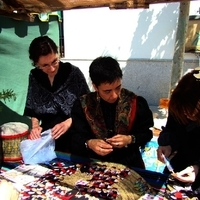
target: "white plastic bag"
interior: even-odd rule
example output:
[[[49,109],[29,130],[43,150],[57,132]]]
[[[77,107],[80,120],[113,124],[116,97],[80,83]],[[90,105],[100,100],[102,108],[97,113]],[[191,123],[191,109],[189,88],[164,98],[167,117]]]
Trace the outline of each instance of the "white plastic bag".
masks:
[[[23,160],[25,164],[34,164],[45,163],[50,161],[56,158],[55,149],[55,140],[52,138],[51,133],[51,129],[48,130],[41,133],[41,138],[35,140],[31,140],[29,139],[21,141],[20,146],[20,151],[22,155]]]

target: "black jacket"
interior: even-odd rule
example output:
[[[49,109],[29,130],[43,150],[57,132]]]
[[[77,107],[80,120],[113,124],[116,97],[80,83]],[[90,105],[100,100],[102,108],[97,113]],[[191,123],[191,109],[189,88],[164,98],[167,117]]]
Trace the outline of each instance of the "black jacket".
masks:
[[[147,142],[151,140],[152,136],[152,131],[148,128],[153,127],[153,118],[152,113],[146,101],[143,97],[137,96],[137,103],[135,119],[129,135],[134,135],[136,139],[136,143],[128,145],[128,148],[124,147],[120,149],[114,149],[114,151],[108,155],[104,156],[100,156],[91,150],[86,148],[85,143],[88,139],[92,139],[96,137],[95,136],[92,131],[85,117],[85,113],[84,113],[79,100],[75,101],[72,111],[72,119],[73,123],[70,132],[70,145],[71,143],[70,149],[73,154],[81,155],[81,156],[99,159],[103,161],[114,162],[123,164],[135,167],[144,168],[144,165],[139,148],[144,146]],[[104,121],[113,121],[109,119],[112,115],[114,119],[115,114],[111,113],[110,115],[109,113],[103,117],[105,118],[109,118]],[[106,106],[111,107],[107,102],[107,106],[105,102],[100,104],[103,110],[108,110]],[[114,110],[110,112],[116,112]]]
[[[173,167],[175,172],[180,171],[191,165],[197,161],[198,160],[200,160],[200,126],[194,122],[191,121],[189,124],[185,125],[179,123],[169,114],[165,128],[163,127],[158,139],[158,142],[159,146],[165,146],[169,145],[171,146],[173,151],[177,151],[176,155],[172,158],[171,163]]]
[[[84,76],[80,69],[78,67],[74,66],[67,62],[66,63],[60,62],[58,71],[54,78],[52,87],[48,78],[48,75],[41,70],[36,68],[32,69],[29,76],[29,83],[26,103],[24,111],[24,115],[27,116],[34,117],[41,121],[41,126],[43,129],[43,131],[53,128],[57,124],[62,122],[71,117],[71,111],[74,101],[82,95],[88,93],[89,89]],[[65,151],[65,146],[66,134],[64,134],[56,140],[56,150]]]

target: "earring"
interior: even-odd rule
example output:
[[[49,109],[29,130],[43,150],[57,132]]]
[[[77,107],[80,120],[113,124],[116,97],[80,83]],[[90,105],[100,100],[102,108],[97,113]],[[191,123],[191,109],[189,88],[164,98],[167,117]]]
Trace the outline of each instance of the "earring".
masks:
[[[119,103],[121,103],[122,99],[121,97],[121,93],[120,92],[118,99],[119,99]]]
[[[100,105],[100,97],[98,92],[96,92],[97,94],[96,98],[97,102],[96,109],[96,116],[99,116],[101,112]]]
[[[97,94],[96,99],[99,104],[100,101],[100,97],[98,91]]]

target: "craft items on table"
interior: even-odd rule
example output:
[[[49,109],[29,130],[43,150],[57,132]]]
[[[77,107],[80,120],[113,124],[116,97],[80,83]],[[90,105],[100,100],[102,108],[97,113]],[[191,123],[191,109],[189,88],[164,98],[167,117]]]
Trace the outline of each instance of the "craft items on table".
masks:
[[[36,179],[27,182],[21,190],[19,197],[20,200],[40,199],[61,200],[74,199],[78,198],[83,197],[96,200],[96,199],[117,200],[135,200],[156,199],[156,192],[139,174],[123,165],[114,163],[100,162],[94,162],[82,164],[67,165],[61,162],[51,162],[48,166],[46,173],[38,175]],[[31,175],[35,176],[34,174]]]
[[[164,196],[164,200],[172,200],[176,199],[189,200],[196,200],[200,199],[200,193],[198,193],[192,190],[191,185],[191,183],[184,183],[176,179],[171,175],[170,175],[166,183],[166,188]]]
[[[3,172],[0,174],[1,176],[1,178],[8,180],[16,184],[20,189],[21,186],[21,188],[28,183],[33,182],[37,180],[41,177],[46,174],[51,170],[47,168],[40,165],[29,165],[21,164],[23,165],[19,165],[13,169]]]

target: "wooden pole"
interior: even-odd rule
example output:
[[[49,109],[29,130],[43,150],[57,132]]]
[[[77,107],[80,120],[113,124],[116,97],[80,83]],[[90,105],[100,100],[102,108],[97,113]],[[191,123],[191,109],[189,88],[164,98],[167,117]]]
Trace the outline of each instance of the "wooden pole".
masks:
[[[172,63],[171,78],[171,82],[169,92],[169,98],[171,94],[171,93],[174,89],[176,87],[177,83],[180,79],[182,77],[184,60],[185,47],[185,43],[188,26],[189,16],[190,1],[187,2],[182,2],[180,3],[179,14],[177,29],[176,36],[174,51],[174,54]]]

